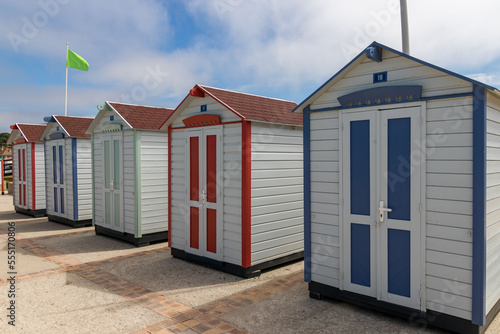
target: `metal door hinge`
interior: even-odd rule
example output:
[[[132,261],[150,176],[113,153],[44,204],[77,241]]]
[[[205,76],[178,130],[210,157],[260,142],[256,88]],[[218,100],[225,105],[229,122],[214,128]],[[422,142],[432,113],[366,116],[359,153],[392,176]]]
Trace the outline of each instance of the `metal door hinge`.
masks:
[[[420,203],[419,206],[419,211],[422,212],[422,203]]]
[[[422,286],[420,286],[419,289],[419,298],[422,298]]]

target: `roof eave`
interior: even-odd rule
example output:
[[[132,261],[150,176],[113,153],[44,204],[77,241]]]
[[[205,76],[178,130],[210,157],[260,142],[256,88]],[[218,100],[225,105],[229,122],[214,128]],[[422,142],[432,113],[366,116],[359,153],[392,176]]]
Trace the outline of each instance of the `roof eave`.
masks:
[[[500,93],[495,87],[491,86],[470,78],[424,61],[399,51],[386,46],[375,41],[374,41],[362,51],[346,65],[334,75],[315,91],[311,94],[295,108],[291,111],[293,112],[302,113],[304,108],[311,103],[311,100],[320,93],[332,86],[337,78],[338,79],[341,75],[344,72],[350,67],[358,60],[365,55],[366,49],[370,47],[376,46],[398,55],[419,63],[426,66],[430,67],[473,84],[484,88],[494,92],[496,91]]]

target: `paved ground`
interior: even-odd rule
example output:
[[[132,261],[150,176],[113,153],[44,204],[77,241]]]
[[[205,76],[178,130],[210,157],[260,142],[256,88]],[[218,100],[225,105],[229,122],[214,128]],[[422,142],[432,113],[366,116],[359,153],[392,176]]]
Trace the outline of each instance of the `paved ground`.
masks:
[[[117,240],[95,235],[92,228],[73,229],[41,218],[35,219],[13,212],[12,196],[0,196],[0,333],[133,333],[137,334],[194,333],[338,333],[444,333],[433,329],[416,327],[406,321],[338,302],[308,299],[307,285],[303,282],[303,262],[298,262],[263,273],[260,277],[246,280],[208,268],[172,258],[166,242],[139,248]],[[7,281],[7,228],[10,221],[16,222],[16,327],[9,326],[6,307],[9,301],[8,292],[10,285]],[[488,333],[500,333],[499,318],[490,327]]]

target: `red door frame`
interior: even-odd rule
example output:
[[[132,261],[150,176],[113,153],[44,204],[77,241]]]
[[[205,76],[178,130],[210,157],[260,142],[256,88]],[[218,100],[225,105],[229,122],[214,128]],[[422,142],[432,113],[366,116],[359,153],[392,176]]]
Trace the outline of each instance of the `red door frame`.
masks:
[[[241,123],[242,129],[242,184],[241,188],[242,194],[242,205],[241,209],[242,215],[242,227],[241,231],[242,249],[242,267],[247,268],[251,266],[251,122],[244,120],[240,122],[221,123],[220,125]],[[188,127],[184,127],[172,129],[171,124],[168,128],[168,180],[169,196],[168,201],[169,205],[168,212],[168,231],[169,247],[171,247],[172,211],[172,192],[171,187],[172,181],[172,172],[171,167],[172,159],[171,147],[172,131],[177,129],[181,130]]]
[[[241,195],[242,205],[241,209],[242,215],[242,267],[247,268],[251,266],[251,122],[247,121],[242,121],[242,197]]]

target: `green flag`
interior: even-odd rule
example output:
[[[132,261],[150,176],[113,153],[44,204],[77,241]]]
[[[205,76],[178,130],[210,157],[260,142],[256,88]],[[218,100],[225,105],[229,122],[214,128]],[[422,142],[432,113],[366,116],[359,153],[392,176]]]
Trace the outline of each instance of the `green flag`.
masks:
[[[86,60],[74,52],[68,49],[67,58],[67,67],[85,71],[88,71],[89,66]]]

